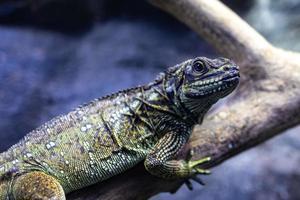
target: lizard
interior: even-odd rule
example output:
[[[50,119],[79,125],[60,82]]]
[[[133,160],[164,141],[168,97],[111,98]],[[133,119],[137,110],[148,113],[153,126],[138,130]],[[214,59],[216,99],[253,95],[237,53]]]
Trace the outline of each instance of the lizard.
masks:
[[[155,176],[167,179],[182,179],[187,180],[195,178],[197,174],[206,174],[210,171],[199,167],[204,163],[210,162],[210,156],[198,160],[184,159],[176,159],[179,153],[188,141],[194,126],[201,123],[206,112],[220,99],[231,93],[237,86],[239,82],[239,68],[234,62],[226,58],[211,59],[204,57],[197,57],[185,61],[172,67],[161,73],[150,83],[133,88],[120,91],[94,100],[73,110],[67,114],[59,116],[42,125],[29,133],[16,144],[12,146],[6,151],[0,154],[0,200],[43,199],[62,200],[66,199],[66,194],[104,180],[123,172],[143,161],[146,170]]]

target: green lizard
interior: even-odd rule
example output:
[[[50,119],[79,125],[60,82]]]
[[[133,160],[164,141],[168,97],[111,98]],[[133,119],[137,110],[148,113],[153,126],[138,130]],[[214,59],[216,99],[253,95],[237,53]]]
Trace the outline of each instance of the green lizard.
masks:
[[[121,91],[114,94],[97,99],[65,115],[57,117],[34,130],[19,142],[0,155],[0,200],[13,199],[41,199],[64,200],[66,194],[70,192],[104,180],[125,171],[143,160],[145,167],[151,174],[162,178],[171,179],[181,178],[188,179],[200,174],[209,172],[198,165],[208,161],[209,157],[197,161],[183,160],[176,160],[176,156],[188,140],[194,125],[202,122],[203,116],[213,104],[233,91],[239,82],[239,71],[237,65],[225,58],[211,59],[199,57],[184,62],[168,69],[165,73],[161,73],[154,81],[146,85]]]

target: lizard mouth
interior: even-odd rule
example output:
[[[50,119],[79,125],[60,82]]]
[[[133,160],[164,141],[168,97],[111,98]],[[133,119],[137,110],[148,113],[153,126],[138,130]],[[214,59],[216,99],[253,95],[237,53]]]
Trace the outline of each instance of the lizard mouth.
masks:
[[[237,86],[239,82],[240,77],[239,73],[235,73],[237,74],[232,74],[223,78],[222,81],[223,83],[220,91],[222,92],[221,96],[223,97],[226,96],[234,90]]]
[[[218,78],[209,80],[205,80],[199,83],[194,84],[194,86],[192,90],[187,94],[185,95],[191,98],[199,98],[215,94],[221,96],[219,97],[224,97],[230,93],[235,89],[239,82],[239,78],[240,76],[238,72],[233,73],[227,74]]]
[[[227,76],[226,76],[221,80],[226,83],[227,86],[228,84],[231,85],[237,84],[239,81],[240,76],[239,73],[234,73],[236,74],[231,74]]]

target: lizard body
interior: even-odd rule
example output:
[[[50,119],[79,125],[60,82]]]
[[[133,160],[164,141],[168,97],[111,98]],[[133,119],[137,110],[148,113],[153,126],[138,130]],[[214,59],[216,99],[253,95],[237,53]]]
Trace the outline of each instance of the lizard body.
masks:
[[[202,121],[203,116],[212,105],[219,99],[229,94],[237,85],[239,78],[238,68],[232,61],[223,58],[213,59],[200,57],[188,60],[169,69],[164,73],[160,74],[155,81],[149,84],[126,90],[95,100],[90,103],[80,107],[69,113],[55,118],[30,133],[18,143],[0,155],[0,200],[13,199],[55,199],[60,200],[65,199],[65,194],[70,192],[104,180],[125,171],[144,160],[145,168],[152,174],[166,179],[189,178],[198,173],[206,173],[197,165],[208,160],[192,161],[176,160],[175,157],[187,141],[192,131],[193,126],[198,123],[198,118]]]

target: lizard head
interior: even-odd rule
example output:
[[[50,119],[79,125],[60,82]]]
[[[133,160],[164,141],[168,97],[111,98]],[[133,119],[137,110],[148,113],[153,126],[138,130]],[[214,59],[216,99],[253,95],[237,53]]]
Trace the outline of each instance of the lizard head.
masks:
[[[180,102],[181,105],[191,112],[197,114],[205,113],[215,102],[231,93],[237,86],[239,81],[239,67],[232,61],[225,58],[210,59],[203,57],[197,57],[197,58],[186,61],[169,69],[166,78],[165,90],[169,97],[176,103]]]

